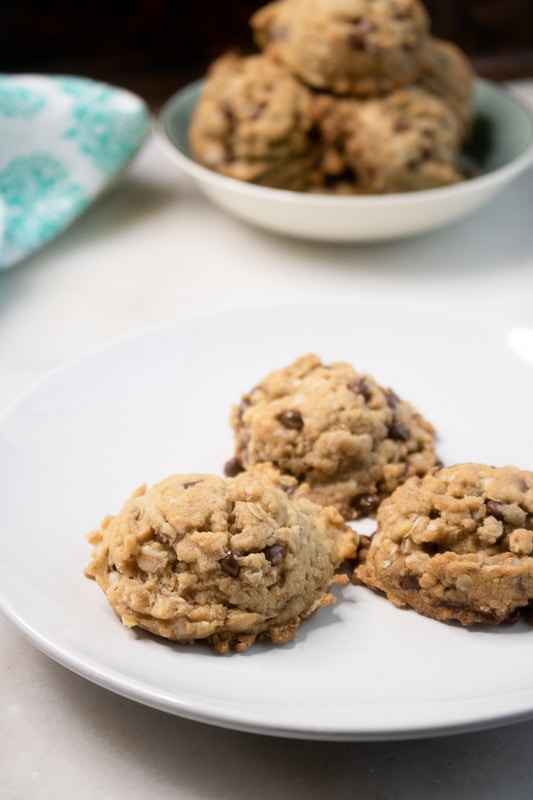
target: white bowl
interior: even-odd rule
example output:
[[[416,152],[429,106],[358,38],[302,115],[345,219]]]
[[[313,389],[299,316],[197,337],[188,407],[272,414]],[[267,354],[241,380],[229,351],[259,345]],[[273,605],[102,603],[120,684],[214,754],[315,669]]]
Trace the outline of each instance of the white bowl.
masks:
[[[194,180],[200,189],[215,203],[228,212],[250,223],[275,232],[313,240],[346,242],[380,240],[407,236],[435,228],[462,217],[485,203],[533,162],[533,112],[506,90],[479,77],[474,86],[475,126],[466,154],[476,164],[478,175],[460,184],[423,191],[375,196],[338,196],[311,194],[266,188],[222,176],[202,166],[192,158],[188,145],[188,132],[191,117],[204,81],[198,81],[184,88],[168,100],[155,122],[155,134],[164,151],[179,168]]]

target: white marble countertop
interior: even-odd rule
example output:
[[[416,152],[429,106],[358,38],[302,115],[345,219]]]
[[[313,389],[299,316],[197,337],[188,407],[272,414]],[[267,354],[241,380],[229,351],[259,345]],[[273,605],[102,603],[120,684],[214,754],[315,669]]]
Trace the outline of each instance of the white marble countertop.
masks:
[[[187,313],[332,294],[348,297],[372,296],[443,303],[476,316],[507,318],[514,324],[533,326],[533,172],[521,177],[502,195],[464,221],[416,239],[375,245],[319,245],[277,237],[246,226],[215,208],[169,165],[154,143],[149,141],[124,179],[66,233],[30,260],[0,275],[0,407],[4,407],[53,368],[90,347],[152,323],[175,319]],[[530,798],[533,781],[533,721],[488,731],[417,741],[350,743],[302,742],[228,731],[183,720],[118,697],[67,671],[31,646],[10,623],[0,616],[0,795],[3,800],[33,800],[104,797],[108,800],[231,798],[393,798]],[[533,80],[514,86],[533,102]]]

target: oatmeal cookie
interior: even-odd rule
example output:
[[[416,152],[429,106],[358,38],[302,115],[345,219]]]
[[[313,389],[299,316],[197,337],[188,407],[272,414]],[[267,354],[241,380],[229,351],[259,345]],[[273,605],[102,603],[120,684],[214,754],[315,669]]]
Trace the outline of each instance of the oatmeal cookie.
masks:
[[[450,106],[438,97],[419,87],[409,87],[391,93],[387,96],[364,101],[323,95],[316,98],[313,104],[313,113],[317,127],[320,131],[321,151],[319,163],[324,186],[343,182],[352,187],[352,193],[378,194],[422,190],[456,183],[465,179],[458,167],[463,136],[463,124]]]
[[[217,60],[209,70],[203,90],[192,119],[189,134],[189,144],[194,157],[203,165],[226,176],[263,185],[296,190],[306,189],[306,173],[314,164],[315,155],[311,134],[312,120],[311,107],[312,101],[311,92],[294,78],[283,68],[263,54],[244,57],[229,53]]]
[[[355,556],[356,537],[334,508],[321,508],[304,497],[292,500],[289,496],[294,481],[280,476],[267,464],[260,469],[230,479],[204,474],[172,475],[147,491],[143,486],[127,501],[117,516],[109,517],[88,538],[94,547],[93,558],[85,573],[101,586],[111,606],[127,627],[135,626],[184,644],[203,638],[220,651],[245,651],[258,638],[268,638],[278,645],[293,639],[300,624],[321,606],[335,601],[329,590],[336,569],[345,558]]]
[[[256,42],[265,52],[285,65],[287,69],[313,88],[330,91],[337,94],[351,94],[361,96],[381,94],[416,81],[421,71],[420,52],[429,30],[429,21],[423,5],[417,0],[278,0],[259,9],[250,19]]]
[[[422,190],[458,183],[464,179],[458,168],[459,153],[462,141],[462,128],[456,116],[442,100],[417,87],[409,87],[392,93],[384,98],[359,104],[357,112],[358,126],[356,134],[346,142],[346,158],[358,175],[360,180],[370,193],[388,193]]]
[[[462,128],[456,116],[442,100],[417,87],[409,87],[392,93],[384,98],[361,103],[358,110],[359,129],[356,136],[348,140],[346,147],[348,161],[352,164],[360,179],[371,193],[384,193],[413,191],[454,184],[464,179],[457,166],[462,140]]]
[[[462,138],[466,139],[471,130],[473,119],[473,104],[474,74],[472,66],[467,58],[461,50],[451,42],[444,40],[429,37],[423,46],[421,55],[422,71],[418,81],[419,86],[447,103],[452,109],[460,122]]]
[[[398,607],[409,606],[424,615],[440,620],[455,620],[467,626],[477,623],[498,623],[514,620],[518,609],[528,606],[533,597],[533,473],[511,466],[495,467],[472,463],[466,463],[436,470],[423,478],[411,478],[381,505],[378,515],[378,526],[363,561],[355,570],[355,580],[381,591]]]
[[[357,373],[351,365],[344,363],[322,364],[318,356],[311,354],[300,358],[290,365],[267,376],[232,409],[231,418],[235,442],[234,459],[229,463],[233,470],[237,464],[247,469],[261,462],[271,462],[283,473],[291,475],[308,488],[310,498],[317,503],[336,506],[346,520],[375,515],[379,502],[411,475],[424,475],[438,461],[434,447],[434,429],[409,403],[399,399],[392,390],[383,388],[370,375]]]

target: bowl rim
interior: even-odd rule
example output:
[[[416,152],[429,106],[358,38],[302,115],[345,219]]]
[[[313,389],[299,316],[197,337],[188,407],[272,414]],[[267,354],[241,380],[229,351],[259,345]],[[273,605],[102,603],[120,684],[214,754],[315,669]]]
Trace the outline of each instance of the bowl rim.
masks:
[[[359,208],[377,206],[405,204],[406,200],[413,204],[420,204],[441,198],[449,200],[451,196],[464,194],[477,189],[481,190],[509,180],[526,169],[533,161],[533,107],[518,94],[502,84],[477,76],[474,84],[476,89],[483,87],[504,95],[528,117],[530,127],[529,140],[522,150],[508,162],[485,173],[457,184],[409,192],[399,192],[376,195],[337,195],[322,193],[308,193],[262,186],[220,174],[202,165],[187,154],[171,138],[167,129],[167,124],[171,112],[182,96],[205,83],[205,77],[187,84],[171,95],[152,119],[152,128],[156,140],[166,155],[191,177],[203,185],[208,184],[233,194],[244,194],[259,200],[292,204],[296,201],[306,207],[314,207],[322,205]]]

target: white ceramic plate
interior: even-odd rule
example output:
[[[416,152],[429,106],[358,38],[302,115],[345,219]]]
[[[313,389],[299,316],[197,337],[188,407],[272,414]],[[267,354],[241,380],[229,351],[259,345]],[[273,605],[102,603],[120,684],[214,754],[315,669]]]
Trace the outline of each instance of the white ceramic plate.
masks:
[[[417,737],[486,727],[533,716],[533,631],[523,623],[508,627],[468,630],[397,609],[365,588],[348,586],[338,590],[339,603],[324,609],[304,625],[296,642],[280,647],[257,644],[243,655],[217,655],[202,643],[186,648],[121,626],[98,587],[82,575],[91,553],[84,535],[108,513],[115,513],[137,484],[156,481],[175,471],[220,471],[232,448],[228,419],[230,405],[267,372],[313,350],[326,361],[346,359],[411,401],[438,427],[440,455],[446,463],[471,460],[531,467],[533,462],[531,332],[462,320],[450,309],[397,306],[368,300],[353,304],[302,305],[255,309],[187,320],[144,332],[92,353],[54,373],[7,412],[0,421],[0,470],[3,478],[0,511],[0,608],[31,642],[63,665],[108,689],[173,714],[234,729],[301,738],[353,740]]]
[[[155,135],[164,152],[177,167],[190,177],[207,197],[226,211],[254,225],[279,233],[312,240],[346,242],[385,240],[422,233],[462,218],[487,202],[533,162],[533,112],[507,90],[478,77],[475,84],[474,104],[475,120],[472,137],[465,154],[480,173],[477,177],[452,186],[416,192],[368,196],[337,196],[296,192],[266,188],[223,176],[202,166],[192,158],[188,144],[188,132],[191,118],[203,84],[200,80],[184,88],[167,101],[155,122]]]

